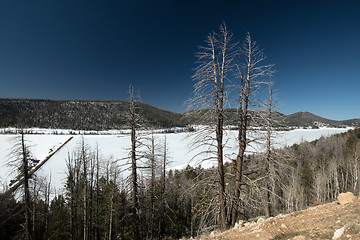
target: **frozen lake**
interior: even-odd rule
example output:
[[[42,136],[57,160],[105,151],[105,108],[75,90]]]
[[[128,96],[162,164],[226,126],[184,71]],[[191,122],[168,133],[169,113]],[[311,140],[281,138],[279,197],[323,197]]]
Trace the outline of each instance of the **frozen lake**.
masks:
[[[51,183],[58,193],[65,184],[67,166],[66,165],[68,154],[74,152],[81,144],[83,136],[87,145],[94,149],[98,146],[102,161],[108,160],[113,161],[117,159],[124,159],[129,155],[130,143],[130,134],[122,133],[124,134],[102,135],[74,135],[30,134],[26,136],[31,148],[32,155],[38,160],[42,160],[73,135],[73,139],[69,142],[38,170],[36,174],[49,178],[51,175]],[[217,163],[214,161],[201,161],[209,156],[199,154],[205,147],[192,150],[191,146],[194,136],[188,133],[180,132],[182,133],[158,133],[154,134],[155,141],[159,146],[159,152],[162,153],[162,147],[166,136],[169,164],[168,168],[175,169],[180,169],[185,167],[189,164],[193,166],[200,164],[204,167],[211,167]],[[288,131],[275,132],[273,141],[276,147],[288,146],[305,141],[312,141],[322,137],[326,137],[333,134],[345,132],[350,129],[340,128],[321,128],[319,129],[299,129]],[[0,137],[0,183],[2,187],[6,186],[15,176],[11,170],[6,164],[9,158],[9,154],[14,144],[15,134],[2,134]],[[224,141],[226,144],[224,151],[225,156],[229,157],[233,156],[237,151],[237,131],[226,131]],[[261,143],[257,143],[248,148],[248,151],[261,151],[264,149]],[[129,174],[124,171],[124,175]]]

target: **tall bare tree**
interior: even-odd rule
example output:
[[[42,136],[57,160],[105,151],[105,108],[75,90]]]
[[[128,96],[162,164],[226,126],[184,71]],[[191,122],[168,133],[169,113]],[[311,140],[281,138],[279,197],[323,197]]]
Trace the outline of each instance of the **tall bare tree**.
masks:
[[[239,112],[238,129],[238,143],[239,147],[237,157],[235,163],[235,168],[236,170],[234,196],[231,217],[231,224],[234,226],[238,218],[240,193],[242,183],[242,179],[244,158],[248,141],[247,135],[250,118],[249,110],[251,102],[251,97],[256,93],[260,86],[264,82],[263,78],[272,74],[272,65],[268,65],[264,64],[265,57],[262,51],[256,43],[251,37],[249,33],[248,33],[242,46],[241,53],[244,59],[237,65],[238,77],[240,78],[239,91],[238,114]]]
[[[81,150],[81,161],[83,165],[83,239],[86,240],[88,239],[88,162],[89,164],[88,154],[85,143],[84,137],[82,135]]]
[[[267,218],[271,216],[271,205],[270,201],[271,183],[270,185],[271,177],[271,169],[273,168],[272,159],[271,143],[272,131],[272,123],[273,101],[273,95],[272,84],[270,81],[268,84],[269,93],[269,97],[267,105],[268,105],[266,120],[266,155],[264,168],[265,178],[265,192],[264,196],[265,210],[265,217]]]
[[[32,158],[29,148],[29,145],[26,140],[24,131],[21,127],[19,136],[15,140],[15,144],[11,151],[10,155],[10,159],[8,163],[10,167],[14,168],[14,172],[19,173],[15,180],[10,183],[13,184],[19,181],[23,183],[24,188],[23,198],[24,196],[25,214],[24,234],[25,233],[24,239],[28,240],[31,239],[32,233],[32,229],[31,222],[32,216],[31,214],[32,210],[31,206],[30,185],[30,179],[31,177],[29,173],[31,169],[38,161]]]
[[[132,223],[133,239],[137,240],[140,239],[139,228],[139,210],[138,189],[137,166],[137,158],[136,154],[137,140],[136,132],[138,125],[138,117],[136,103],[134,97],[134,91],[131,86],[129,95],[130,95],[129,118],[129,123],[131,131],[131,168],[132,190],[131,195],[132,201]]]
[[[149,239],[154,239],[155,237],[155,229],[157,226],[155,220],[156,222],[155,216],[156,206],[156,198],[159,196],[156,196],[156,176],[159,169],[158,157],[159,157],[157,153],[156,152],[158,146],[156,145],[155,140],[154,134],[152,132],[150,139],[149,138],[150,143],[145,147],[147,148],[144,156],[147,160],[145,164],[146,169],[148,169],[149,173],[149,186],[148,188],[150,201],[149,218],[150,223],[149,224],[150,229],[149,230],[150,235]]]
[[[202,117],[202,122],[208,125],[199,132],[194,145],[198,147],[208,145],[208,152],[214,155],[217,161],[218,177],[218,184],[220,216],[220,224],[223,231],[228,228],[226,199],[225,194],[225,188],[223,148],[224,105],[226,100],[225,83],[232,65],[235,54],[235,44],[232,44],[232,34],[227,28],[225,24],[221,24],[219,33],[214,32],[208,35],[205,47],[200,47],[200,52],[196,54],[198,61],[193,78],[196,82],[194,85],[194,98],[190,100],[190,108],[196,110],[191,113],[197,113]],[[212,137],[211,133],[215,133],[215,137]]]
[[[117,178],[117,167],[112,165],[110,170],[110,174],[113,182],[113,186],[111,186],[110,194],[110,198],[109,217],[109,226],[108,235],[108,239],[112,239],[113,229],[113,223],[114,207],[114,196],[117,189],[116,190]]]
[[[158,236],[160,240],[162,237],[163,232],[162,223],[165,220],[166,216],[165,212],[166,202],[166,198],[165,194],[166,188],[166,172],[167,166],[169,162],[168,156],[168,152],[167,139],[165,134],[163,145],[163,152],[161,158],[161,166],[160,191],[160,197],[159,195],[160,201],[160,207],[159,211],[160,219],[158,223]]]

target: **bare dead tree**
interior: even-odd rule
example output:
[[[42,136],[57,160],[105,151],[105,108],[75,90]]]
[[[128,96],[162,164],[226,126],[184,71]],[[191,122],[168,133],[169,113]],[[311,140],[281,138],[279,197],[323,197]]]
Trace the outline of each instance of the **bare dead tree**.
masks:
[[[25,234],[24,239],[28,240],[31,239],[32,233],[32,222],[31,224],[32,215],[30,189],[30,175],[29,173],[31,169],[38,161],[32,158],[29,148],[29,145],[26,140],[24,131],[21,127],[19,136],[15,140],[15,144],[11,151],[10,155],[10,159],[8,163],[7,163],[10,167],[14,169],[14,172],[19,173],[15,180],[9,184],[13,184],[16,182],[21,181],[23,182],[24,190],[23,194],[25,209],[25,217],[24,232]]]
[[[48,182],[46,179],[45,184],[44,194],[45,204],[46,206],[50,206],[50,202],[51,186],[51,174],[50,174]],[[45,229],[46,233],[48,232],[49,228],[49,208],[47,207],[45,211]]]
[[[145,158],[147,159],[146,167],[149,171],[149,184],[150,204],[150,239],[154,239],[155,233],[155,202],[156,198],[155,194],[156,188],[156,172],[158,169],[158,154],[156,153],[157,147],[153,133],[152,133],[150,138],[149,141],[150,141],[149,145],[146,145],[147,150],[145,154]]]
[[[168,159],[168,152],[167,139],[165,134],[163,145],[163,153],[162,157],[161,172],[161,195],[162,203],[164,200],[164,196],[166,185],[166,171],[169,160]]]
[[[88,239],[88,232],[89,234],[88,227],[88,178],[88,163],[89,165],[88,153],[86,147],[85,141],[83,136],[82,135],[81,148],[81,162],[83,166],[83,176],[82,181],[83,179],[83,239],[86,240]]]
[[[272,74],[272,65],[263,65],[265,58],[262,51],[256,43],[251,37],[249,33],[248,33],[243,44],[241,51],[244,58],[243,63],[237,64],[238,71],[238,75],[240,79],[240,83],[238,87],[239,91],[239,95],[238,110],[239,114],[238,127],[238,142],[239,148],[235,163],[236,174],[235,181],[234,197],[233,201],[231,217],[231,226],[235,225],[238,217],[238,210],[240,195],[240,190],[242,182],[242,177],[244,158],[248,141],[247,135],[250,117],[249,113],[249,109],[251,102],[251,98],[257,91],[263,81],[263,78]]]
[[[268,83],[269,93],[269,94],[267,114],[266,121],[267,119],[266,125],[267,123],[266,130],[266,159],[264,168],[265,178],[265,194],[264,198],[265,206],[265,217],[267,218],[271,216],[271,208],[270,197],[271,187],[270,183],[271,179],[271,168],[273,168],[271,153],[272,153],[271,148],[272,125],[272,117],[273,101],[272,97],[273,97],[272,83],[270,82]]]
[[[138,122],[138,115],[136,112],[136,105],[134,97],[134,92],[133,88],[130,88],[130,94],[129,92],[130,100],[129,115],[130,115],[129,119],[129,123],[131,131],[131,166],[132,190],[131,194],[132,198],[132,223],[133,239],[137,240],[140,239],[139,228],[139,211],[138,190],[137,167],[137,158],[136,154],[137,140],[136,133]]]
[[[26,240],[30,239],[31,233],[31,224],[30,220],[31,216],[30,195],[29,186],[29,167],[30,169],[29,162],[29,153],[26,144],[25,145],[24,133],[25,132],[21,131],[21,137],[22,155],[23,159],[22,163],[22,167],[24,180],[24,194],[26,211],[25,220],[25,238]]]
[[[162,237],[162,230],[163,232],[162,225],[162,220],[164,220],[166,216],[165,215],[166,199],[165,195],[166,185],[166,172],[167,166],[169,162],[168,156],[168,152],[167,139],[165,134],[163,145],[163,153],[161,157],[161,170],[160,189],[160,209],[159,211],[160,219],[158,223],[158,236],[160,240]]]
[[[151,155],[150,159],[151,165],[151,177],[150,190],[151,194],[150,198],[151,202],[151,239],[154,239],[155,231],[155,183],[156,173],[155,173],[157,165],[156,162],[155,143],[154,137],[152,134],[151,141]]]
[[[353,181],[352,179],[353,185],[353,190],[354,194],[359,195],[360,191],[360,143],[357,143],[356,148],[353,154],[353,166],[355,166],[351,169],[352,173],[352,175]]]
[[[217,185],[218,177],[216,174],[217,169],[202,169],[194,179],[194,184],[189,186],[185,186],[187,190],[183,197],[189,199],[190,197],[191,205],[191,236],[195,236],[195,231],[194,226],[196,221],[197,228],[196,235],[200,235],[200,234],[214,230],[214,226],[217,221],[219,221],[219,217],[221,217],[219,213],[219,208],[213,207],[219,204]]]
[[[196,147],[208,146],[207,153],[214,154],[212,158],[217,159],[218,177],[219,207],[220,209],[220,221],[221,229],[224,230],[228,228],[226,199],[225,194],[225,185],[223,159],[223,136],[224,114],[225,92],[225,82],[231,69],[235,55],[235,46],[232,42],[232,34],[227,28],[225,24],[221,24],[219,33],[214,32],[208,35],[205,47],[200,47],[200,52],[196,54],[198,61],[193,78],[196,82],[194,85],[194,98],[189,101],[190,109],[193,109],[192,113],[198,113],[197,117],[201,116],[201,120],[206,123],[207,126],[198,131],[193,144]],[[211,135],[215,132],[215,138]]]
[[[109,217],[109,232],[108,239],[112,239],[113,218],[113,214],[115,210],[114,209],[114,196],[116,191],[116,187],[115,187],[117,183],[117,171],[118,173],[117,167],[112,165],[110,171],[110,172],[114,186],[111,187],[110,200]]]
[[[99,184],[100,178],[99,174],[100,170],[100,150],[98,144],[96,145],[95,160],[95,169],[96,173],[95,182],[95,188],[96,188],[94,196],[94,220],[95,227],[94,231],[94,235],[95,239],[98,239],[99,237],[99,217],[98,219],[99,213],[99,201],[100,193]]]

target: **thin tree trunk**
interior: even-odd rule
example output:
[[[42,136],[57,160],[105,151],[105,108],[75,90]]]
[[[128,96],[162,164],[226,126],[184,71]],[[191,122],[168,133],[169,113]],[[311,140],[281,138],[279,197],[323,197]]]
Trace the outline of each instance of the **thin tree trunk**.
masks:
[[[96,213],[95,220],[95,234],[94,239],[98,240],[100,238],[99,229],[99,192],[99,149],[97,145],[96,154],[96,185],[95,198],[94,203],[95,201],[95,215]]]
[[[150,199],[151,197],[151,239],[154,239],[155,231],[155,166],[155,147],[154,136],[152,136],[151,142],[152,140],[151,153],[151,191],[150,195],[151,193]]]
[[[32,239],[35,239],[35,231],[36,215],[36,202],[38,193],[36,193],[36,181],[34,181],[33,194],[34,198],[33,196],[32,209]]]
[[[266,153],[265,174],[266,174],[265,181],[266,181],[265,186],[266,190],[265,191],[264,202],[265,200],[265,217],[268,218],[271,216],[270,194],[271,189],[270,188],[270,177],[271,157],[271,128],[272,108],[272,94],[271,83],[269,83],[269,99],[268,106],[267,127],[267,134],[266,143],[267,141],[266,148]]]
[[[244,155],[246,147],[246,130],[243,130],[247,127],[243,126],[246,124],[241,124],[240,126],[239,137],[239,151],[236,160],[236,171],[235,182],[234,197],[234,201],[232,209],[231,224],[233,227],[237,221],[238,215],[238,209],[240,198],[240,194],[242,178],[243,166]]]
[[[82,152],[83,170],[83,181],[84,185],[83,199],[83,235],[84,233],[83,239],[86,240],[87,240],[88,236],[87,237],[88,232],[87,230],[88,224],[88,220],[87,216],[88,208],[87,196],[88,192],[87,185],[87,160],[85,146],[84,139],[82,139]]]
[[[223,157],[223,148],[222,144],[223,134],[221,125],[222,123],[222,119],[218,120],[219,127],[218,125],[217,131],[218,157],[218,164],[219,192],[220,208],[221,226],[222,230],[226,230],[228,228],[227,219],[226,199],[225,196],[225,180],[224,176]]]
[[[107,239],[111,240],[112,238],[112,233],[113,217],[113,210],[114,212],[113,206],[114,202],[113,200],[115,192],[115,188],[117,177],[116,169],[115,168],[114,179],[114,186],[112,186],[111,196],[110,201],[110,211],[109,228],[109,238]]]
[[[214,42],[212,42],[212,56],[214,76],[214,90],[215,100],[216,122],[216,133],[217,149],[218,171],[218,178],[219,180],[218,185],[219,191],[220,213],[221,229],[225,231],[228,227],[227,216],[226,200],[225,193],[225,182],[223,160],[223,123],[224,115],[223,117],[224,99],[224,89],[225,71],[226,51],[227,47],[226,45],[228,40],[226,34],[227,32],[225,27],[224,32],[225,32],[223,41],[224,45],[220,47],[222,47],[222,62],[220,72],[216,63],[215,56],[215,49]],[[218,81],[218,80],[220,80],[220,87]]]
[[[31,208],[30,201],[29,180],[29,164],[28,160],[27,151],[25,143],[24,134],[23,130],[21,130],[21,139],[23,160],[22,162],[23,168],[24,184],[24,188],[25,208],[25,240],[29,240],[31,235],[31,221],[30,223],[31,217]]]
[[[162,167],[161,184],[161,188],[160,197],[161,201],[160,214],[161,218],[159,219],[158,226],[158,239],[160,240],[162,237],[162,224],[161,226],[162,221],[165,217],[165,196],[166,178],[166,173],[167,155],[167,140],[165,135],[164,143]]]
[[[240,198],[241,183],[242,179],[243,165],[246,148],[247,140],[248,111],[248,107],[250,94],[250,87],[251,65],[251,54],[249,54],[248,59],[248,71],[246,76],[244,90],[242,85],[241,88],[239,106],[239,134],[238,138],[239,150],[236,160],[236,174],[235,181],[234,198],[234,202],[232,210],[231,225],[234,226],[237,220],[238,216],[238,209]],[[250,50],[251,48],[251,44],[249,44]]]
[[[50,201],[51,183],[51,176],[50,174],[50,179],[48,184],[46,185],[45,192],[45,202],[46,206],[45,215],[45,233],[46,231],[45,239],[48,239],[49,231],[48,227],[49,221],[49,215]]]
[[[113,192],[112,192],[110,205],[110,209],[109,224],[109,234],[108,239],[111,240],[112,232],[113,216]]]
[[[133,90],[131,90],[130,95],[131,100],[130,103],[130,116],[131,138],[131,157],[132,179],[132,224],[133,236],[134,240],[139,240],[140,238],[139,231],[139,227],[138,222],[139,224],[138,203],[138,195],[137,188],[138,190],[137,178],[137,174],[136,153],[136,121],[135,104],[134,99]]]
[[[214,145],[209,146],[214,151],[217,162],[217,185],[219,197],[219,223],[222,230],[226,230],[229,225],[229,217],[227,211],[227,203],[224,164],[224,155],[223,151],[224,145],[223,141],[224,119],[225,87],[225,81],[229,75],[228,73],[232,71],[233,60],[237,53],[235,49],[235,44],[231,43],[232,34],[228,30],[225,24],[220,25],[220,33],[213,33],[208,36],[206,47],[200,48],[204,51],[198,52],[198,66],[193,77],[198,82],[194,85],[195,89],[195,98],[191,101],[192,107],[210,110],[211,118],[209,126],[215,128],[210,130],[215,132],[215,138],[206,135],[201,137],[201,139],[196,140],[196,145],[201,146],[204,140],[206,145],[211,143],[207,141],[214,141]]]

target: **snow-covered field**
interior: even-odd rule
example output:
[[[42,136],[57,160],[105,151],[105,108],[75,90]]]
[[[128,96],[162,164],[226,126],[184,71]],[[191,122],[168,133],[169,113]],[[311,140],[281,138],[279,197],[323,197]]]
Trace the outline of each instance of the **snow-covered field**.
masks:
[[[51,175],[51,183],[58,193],[65,183],[67,166],[66,161],[69,153],[73,153],[80,145],[83,137],[87,145],[94,149],[97,145],[100,150],[101,159],[104,161],[108,160],[113,161],[119,159],[123,159],[128,156],[130,147],[130,138],[129,134],[124,133],[112,134],[106,135],[76,135],[30,134],[25,136],[30,145],[32,154],[37,160],[42,160],[73,135],[73,139],[69,142],[49,160],[37,171],[37,175],[43,176],[49,179]],[[191,150],[191,146],[194,136],[184,132],[179,133],[154,133],[155,141],[162,146],[166,136],[168,152],[168,157],[171,162],[168,167],[172,169],[180,169],[185,167],[189,164],[193,166],[199,164],[206,168],[216,164],[212,161],[202,161],[206,156],[197,154],[204,149],[199,149]],[[277,147],[288,146],[305,141],[313,141],[323,136],[325,137],[330,135],[347,131],[349,129],[329,128],[321,128],[319,129],[298,129],[289,131],[275,132],[273,141]],[[14,173],[7,165],[9,154],[14,144],[15,134],[0,134],[0,181],[1,187],[5,186],[15,177]],[[227,131],[225,137],[226,146],[224,152],[225,156],[230,157],[237,152],[237,145],[236,143],[237,131]],[[260,142],[257,144],[253,144],[249,151],[260,151],[264,149]],[[128,174],[125,171],[124,175]]]

